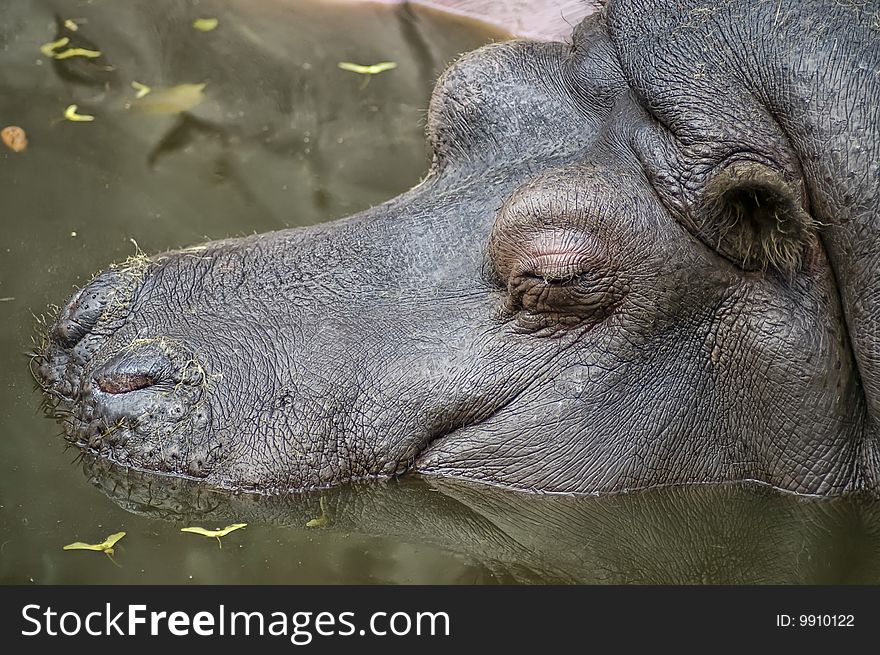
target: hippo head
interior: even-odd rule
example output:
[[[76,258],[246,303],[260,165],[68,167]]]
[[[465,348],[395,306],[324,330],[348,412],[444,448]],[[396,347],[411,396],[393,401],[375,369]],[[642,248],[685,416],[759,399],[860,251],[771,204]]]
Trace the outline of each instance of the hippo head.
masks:
[[[225,488],[271,492],[311,489],[414,471],[542,492],[597,493],[663,485],[753,480],[798,493],[834,495],[856,490],[880,491],[877,414],[880,398],[878,189],[880,185],[880,29],[866,7],[793,0],[768,3],[615,0],[576,29],[571,44],[515,41],[488,46],[462,57],[438,80],[427,115],[433,167],[420,185],[385,204],[330,224],[219,241],[150,257],[138,256],[97,276],[62,308],[38,361],[38,371],[72,442],[102,459],[143,471],[200,479]]]

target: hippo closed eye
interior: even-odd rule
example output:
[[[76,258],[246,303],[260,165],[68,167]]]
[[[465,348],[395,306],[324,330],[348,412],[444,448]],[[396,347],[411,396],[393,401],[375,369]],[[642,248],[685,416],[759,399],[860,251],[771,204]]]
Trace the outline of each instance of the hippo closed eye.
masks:
[[[102,273],[73,297],[56,321],[38,369],[52,398],[70,410],[69,439],[102,458],[140,470],[201,479],[222,487],[266,492],[310,489],[413,472],[543,492],[600,493],[663,485],[753,480],[803,494],[834,495],[861,490],[880,492],[877,422],[880,400],[878,189],[880,185],[880,36],[876,11],[855,3],[614,0],[578,26],[569,44],[516,41],[490,45],[463,57],[445,72],[434,89],[427,120],[434,163],[420,185],[376,208],[329,224],[226,240],[136,260]]]

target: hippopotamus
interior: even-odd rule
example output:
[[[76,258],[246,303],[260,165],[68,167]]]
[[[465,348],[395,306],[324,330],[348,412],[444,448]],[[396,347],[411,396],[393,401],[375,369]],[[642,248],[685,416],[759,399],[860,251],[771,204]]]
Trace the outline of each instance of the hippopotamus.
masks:
[[[744,3],[727,0],[611,0],[580,22],[566,41],[515,40],[491,44],[459,57],[436,82],[426,117],[431,169],[416,187],[384,203],[331,223],[214,241],[113,265],[74,294],[56,316],[37,361],[37,375],[65,424],[67,440],[101,460],[149,474],[187,478],[225,489],[273,494],[407,475],[449,478],[531,492],[593,495],[664,486],[748,481],[803,495],[880,494],[880,240],[880,14],[869,4],[795,0]]]

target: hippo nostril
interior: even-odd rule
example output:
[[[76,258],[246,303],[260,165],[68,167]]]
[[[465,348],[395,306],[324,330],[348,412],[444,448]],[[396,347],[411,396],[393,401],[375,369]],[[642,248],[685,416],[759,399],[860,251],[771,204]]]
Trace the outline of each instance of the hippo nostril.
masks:
[[[97,376],[95,380],[97,385],[103,392],[111,394],[121,394],[130,392],[145,388],[153,385],[157,382],[151,375],[142,373],[111,373]]]
[[[107,394],[117,395],[132,392],[156,385],[177,383],[182,381],[181,372],[186,368],[180,361],[192,361],[192,356],[187,352],[180,352],[180,346],[171,340],[161,337],[136,339],[127,346],[123,348],[92,372],[92,383],[94,387]],[[145,407],[144,411],[149,413],[150,409]]]
[[[51,336],[53,340],[65,347],[72,347],[78,343],[88,332],[90,326],[82,324],[74,317],[78,315],[79,302],[85,290],[81,288],[71,299],[64,308],[52,330]],[[95,319],[97,323],[97,315]]]
[[[55,326],[52,333],[52,339],[67,349],[73,347],[88,333],[88,329],[77,322],[70,319],[60,320]]]
[[[108,271],[98,276],[75,294],[63,309],[52,331],[52,339],[67,349],[73,347],[95,327],[111,299],[118,294],[123,282],[118,273],[114,271]]]

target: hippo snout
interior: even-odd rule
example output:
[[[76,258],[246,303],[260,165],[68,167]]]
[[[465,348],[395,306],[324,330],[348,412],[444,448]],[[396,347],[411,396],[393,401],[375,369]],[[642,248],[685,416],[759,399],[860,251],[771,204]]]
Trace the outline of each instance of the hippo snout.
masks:
[[[217,440],[205,437],[211,414],[206,395],[209,379],[203,365],[185,344],[174,338],[141,333],[131,320],[132,308],[140,299],[143,286],[156,262],[141,256],[126,261],[97,276],[73,295],[60,311],[36,360],[35,375],[50,399],[50,413],[62,422],[67,441],[100,457],[145,470],[174,473],[191,477],[204,477],[216,459]]]

